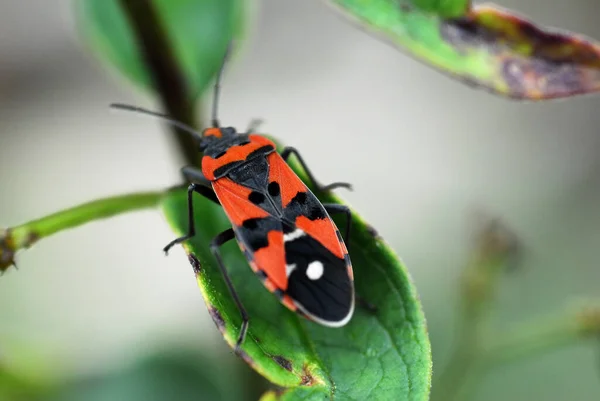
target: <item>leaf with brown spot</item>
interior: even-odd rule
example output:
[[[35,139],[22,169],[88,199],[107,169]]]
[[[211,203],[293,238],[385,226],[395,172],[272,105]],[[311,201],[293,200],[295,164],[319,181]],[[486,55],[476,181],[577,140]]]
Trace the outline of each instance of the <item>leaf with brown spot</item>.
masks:
[[[293,371],[293,367],[291,361],[281,356],[275,355],[277,356],[273,356],[273,358],[280,366],[289,371]]]
[[[394,253],[379,236],[374,236],[368,224],[354,212],[349,252],[353,263],[356,290],[365,305],[372,304],[376,307],[375,312],[358,304],[351,322],[342,328],[324,327],[303,318],[285,308],[274,295],[267,291],[253,272],[236,243],[232,240],[221,248],[222,256],[236,290],[249,315],[249,329],[240,354],[258,372],[276,385],[286,388],[281,394],[273,393],[277,400],[343,400],[347,399],[391,401],[406,400],[424,401],[428,399],[431,379],[431,351],[424,318],[416,292],[405,268]],[[235,346],[241,324],[241,317],[209,248],[209,243],[215,235],[231,226],[224,213],[217,205],[199,196],[194,196],[194,209],[196,213],[196,236],[184,245],[187,253],[195,256],[202,267],[196,278],[210,311],[218,326],[224,328],[223,336],[230,346]],[[188,226],[186,189],[172,190],[163,200],[162,208],[177,237],[184,233]],[[337,197],[328,195],[320,197],[325,202],[341,202]],[[342,216],[337,222],[340,227],[345,221]],[[291,165],[299,173],[296,164]]]
[[[218,329],[222,334],[225,333],[225,322],[218,309],[213,306],[208,305],[208,310],[211,317],[213,321]]]
[[[531,99],[538,100],[564,97],[600,91],[600,44],[575,34],[557,31],[537,26],[532,22],[512,12],[488,6],[471,7],[468,1],[462,0],[447,1],[433,0],[380,0],[376,1],[348,0],[326,0],[370,32],[390,43],[406,51],[412,56],[470,85],[479,86],[498,94],[518,99]]]
[[[197,275],[201,273],[201,265],[198,259],[192,254],[188,254],[188,259],[190,263],[195,274]]]
[[[10,230],[0,230],[0,273],[3,273],[7,270],[12,266],[16,266],[14,258],[16,251],[16,247]]]

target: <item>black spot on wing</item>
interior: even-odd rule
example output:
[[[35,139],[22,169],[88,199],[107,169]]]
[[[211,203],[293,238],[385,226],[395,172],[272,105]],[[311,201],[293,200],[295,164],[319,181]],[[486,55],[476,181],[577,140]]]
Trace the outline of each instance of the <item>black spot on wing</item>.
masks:
[[[267,186],[264,192],[269,200],[268,207],[264,208],[266,211],[277,216],[281,217],[283,212],[283,208],[282,203],[280,187],[278,183],[272,180]]]
[[[252,218],[244,220],[243,225],[244,228],[250,230],[254,230],[258,228],[258,220],[261,220],[256,218],[255,218]]]
[[[264,195],[260,192],[256,191],[252,191],[249,195],[248,198],[253,204],[258,205],[262,204],[265,200],[265,195]]]
[[[264,248],[268,246],[268,235],[269,231],[282,231],[282,223],[277,218],[270,216],[262,218],[254,218],[245,220],[241,226],[236,227],[236,237],[246,248],[250,253],[254,253],[259,249]]]
[[[267,236],[260,233],[253,232],[245,238],[247,240],[247,244],[252,251],[252,252],[256,252],[259,249],[267,247],[269,245]]]
[[[317,206],[316,203],[307,213],[307,217],[311,220],[316,220],[325,218],[327,216],[324,209],[321,205],[320,202]]]
[[[296,194],[285,208],[283,217],[291,221],[295,221],[297,217],[302,215],[305,216],[311,220],[316,220],[326,218],[327,215],[325,210],[321,203],[312,192],[306,191],[308,192],[299,192]]]
[[[335,256],[316,240],[307,234],[294,240],[285,243],[286,261],[287,265],[296,265],[289,277],[287,294],[304,307],[309,314],[324,321],[339,322],[349,315],[352,305],[354,288],[347,271],[346,261]],[[308,265],[315,260],[323,264],[323,275],[319,278],[314,280],[309,278],[307,274]]]
[[[302,205],[306,204],[307,198],[307,193],[305,192],[298,192],[294,198],[293,197],[292,202],[294,202],[300,205]]]
[[[275,197],[280,196],[280,187],[278,183],[274,181],[268,184],[268,192],[270,196]]]

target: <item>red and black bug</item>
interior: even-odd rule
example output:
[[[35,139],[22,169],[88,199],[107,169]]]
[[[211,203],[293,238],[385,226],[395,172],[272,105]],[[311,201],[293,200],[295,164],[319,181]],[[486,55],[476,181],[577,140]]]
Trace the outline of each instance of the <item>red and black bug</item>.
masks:
[[[162,114],[123,104],[112,104],[113,108],[124,109],[157,116],[193,135],[199,144],[199,151],[203,153],[200,169],[188,166],[182,169],[183,176],[191,183],[188,188],[189,234],[171,241],[164,249],[166,253],[173,246],[192,238],[195,234],[194,212],[192,198],[194,191],[221,205],[233,226],[215,237],[210,246],[242,317],[242,325],[236,347],[242,345],[248,326],[248,316],[234,288],[220,256],[219,248],[226,242],[235,238],[252,268],[269,291],[273,292],[286,307],[322,325],[340,328],[352,318],[355,300],[351,262],[343,238],[329,214],[345,213],[347,219],[344,238],[348,242],[352,220],[349,208],[338,204],[322,204],[287,164],[287,159],[294,153],[317,191],[327,191],[340,187],[351,188],[348,183],[335,183],[325,186],[319,185],[296,149],[289,147],[278,153],[272,140],[254,133],[253,123],[244,133],[238,133],[235,128],[221,126],[217,118],[217,111],[220,79],[225,65],[224,61],[217,78],[214,90],[212,127],[205,129],[201,135],[191,128]]]

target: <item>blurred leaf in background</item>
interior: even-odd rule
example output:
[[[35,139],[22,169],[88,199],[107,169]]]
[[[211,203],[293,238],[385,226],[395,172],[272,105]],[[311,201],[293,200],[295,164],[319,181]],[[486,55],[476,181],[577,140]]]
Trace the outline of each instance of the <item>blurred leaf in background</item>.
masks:
[[[125,367],[94,376],[72,381],[56,391],[52,397],[44,397],[42,401],[114,401],[118,400],[129,401],[237,401],[251,398],[244,387],[246,376],[240,366],[203,355],[191,350],[170,350],[150,355]]]
[[[521,99],[543,99],[565,97],[600,91],[600,45],[578,35],[550,30],[538,26],[514,13],[490,6],[472,6],[469,0],[371,0],[325,0],[372,33],[409,53],[413,57],[471,85],[481,86],[495,93]]]
[[[190,100],[194,101],[205,92],[221,65],[225,50],[232,36],[241,34],[244,27],[244,0],[153,0],[152,2],[174,54],[177,67],[183,73]],[[80,31],[89,46],[103,62],[107,62],[134,83],[153,93],[155,89],[151,76],[136,39],[134,30],[119,0],[80,0],[75,2]]]

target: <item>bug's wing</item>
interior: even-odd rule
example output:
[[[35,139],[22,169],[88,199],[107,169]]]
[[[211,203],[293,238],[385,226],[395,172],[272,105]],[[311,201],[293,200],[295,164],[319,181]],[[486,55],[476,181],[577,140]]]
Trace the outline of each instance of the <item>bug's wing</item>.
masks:
[[[236,183],[228,178],[221,178],[213,183],[213,188],[225,212],[232,223],[239,244],[254,270],[267,278],[264,283],[270,291],[285,291],[288,285],[288,279],[286,273],[283,233],[283,226],[280,218],[268,212],[262,207],[253,203],[249,200],[252,190]]]
[[[299,309],[311,319],[328,326],[341,326],[348,322],[352,315],[354,307],[354,293],[352,271],[349,257],[341,236],[335,225],[316,196],[311,192],[278,154],[272,154],[268,156],[269,164],[269,182],[279,182],[281,187],[279,196],[274,201],[281,202],[283,213],[283,246],[285,253],[286,272],[288,279],[286,294],[290,296]]]
[[[280,187],[279,193],[267,190],[265,182],[264,199],[252,195],[253,190],[224,177],[212,183],[213,188],[232,224],[238,241],[252,267],[262,278],[265,286],[280,297],[282,303],[292,310],[301,312],[314,321],[327,326],[341,326],[348,322],[354,310],[354,294],[350,262],[344,245],[335,226],[318,200],[305,186],[278,154],[269,154],[269,183],[277,182]]]
[[[354,291],[349,263],[349,259],[336,256],[322,243],[308,232],[297,229],[284,237],[284,244],[286,260],[286,269],[288,276],[288,286],[286,294],[290,296],[300,311],[316,322],[328,326],[337,327],[342,326],[350,320],[354,307]]]
[[[262,208],[255,204],[249,201],[249,197],[253,189],[240,185],[228,178],[220,178],[212,183],[213,189],[217,197],[229,219],[234,226],[243,226],[246,221],[249,220],[264,218],[271,215]]]

